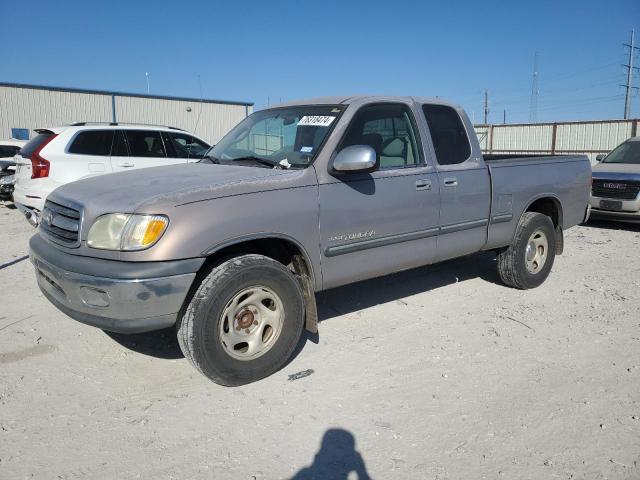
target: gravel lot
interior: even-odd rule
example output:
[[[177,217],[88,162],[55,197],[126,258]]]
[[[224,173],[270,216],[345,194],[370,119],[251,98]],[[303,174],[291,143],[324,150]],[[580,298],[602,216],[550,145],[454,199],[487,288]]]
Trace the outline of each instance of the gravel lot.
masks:
[[[0,215],[0,479],[213,478],[217,479],[358,478],[352,471],[367,471],[372,479],[558,478],[563,479],[640,479],[640,227],[600,223],[577,227],[567,232],[565,254],[557,259],[550,279],[538,289],[522,292],[499,285],[492,254],[482,254],[326,292],[319,296],[321,322],[319,338],[307,337],[294,359],[283,370],[262,381],[239,388],[223,388],[202,378],[183,358],[171,331],[126,337],[78,324],[51,306],[39,292],[29,260],[27,242],[33,231],[17,211],[2,205]]]

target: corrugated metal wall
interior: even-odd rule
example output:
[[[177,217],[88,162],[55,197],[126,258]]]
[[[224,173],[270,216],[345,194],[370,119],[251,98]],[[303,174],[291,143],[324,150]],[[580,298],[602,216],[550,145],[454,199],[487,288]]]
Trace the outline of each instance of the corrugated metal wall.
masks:
[[[506,154],[586,154],[594,164],[596,155],[608,152],[631,136],[640,135],[640,120],[635,118],[630,120],[618,120],[552,123],[508,125],[479,125],[475,127],[482,148],[485,153]]]
[[[30,130],[33,136],[33,128],[51,127],[82,120],[111,121],[112,110],[111,105],[111,96],[70,92],[0,86],[0,138],[5,139],[9,138],[11,134],[11,128],[25,128]]]
[[[110,122],[113,118],[113,102],[115,101],[116,118],[118,122],[144,123],[175,126],[194,133],[210,143],[217,143],[226,132],[252,112],[252,107],[248,105],[205,101],[144,97],[94,92],[65,91],[60,89],[21,87],[0,85],[0,139],[10,138],[12,128],[25,128],[30,130],[32,137],[34,128],[51,127],[81,121],[99,121]]]

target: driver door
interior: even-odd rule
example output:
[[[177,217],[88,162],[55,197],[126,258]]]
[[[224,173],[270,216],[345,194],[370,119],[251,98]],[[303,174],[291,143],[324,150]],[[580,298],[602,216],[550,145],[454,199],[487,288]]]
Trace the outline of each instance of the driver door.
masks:
[[[373,173],[336,173],[328,182],[319,184],[320,208],[320,226],[323,280],[323,287],[329,288],[429,263],[436,255],[436,241],[439,224],[439,199],[437,174],[432,166],[426,164],[414,115],[409,105],[401,103],[383,103],[363,106],[354,116],[336,152],[351,145],[369,145],[375,150],[378,166]]]

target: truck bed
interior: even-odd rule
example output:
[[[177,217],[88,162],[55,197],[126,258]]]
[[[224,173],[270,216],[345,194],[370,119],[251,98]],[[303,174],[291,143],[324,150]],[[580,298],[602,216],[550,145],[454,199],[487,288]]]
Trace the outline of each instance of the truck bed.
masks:
[[[589,195],[591,168],[588,158],[583,155],[519,155],[488,155],[484,157],[490,173],[492,194],[491,211],[491,220],[488,232],[487,249],[508,245],[511,241],[519,219],[523,212],[538,198],[554,198],[560,210],[559,224],[564,230],[582,222],[584,218]]]

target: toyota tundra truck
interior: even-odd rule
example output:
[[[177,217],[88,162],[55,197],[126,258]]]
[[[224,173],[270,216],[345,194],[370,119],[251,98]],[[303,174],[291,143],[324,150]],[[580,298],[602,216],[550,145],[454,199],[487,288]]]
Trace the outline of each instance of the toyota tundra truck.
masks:
[[[498,276],[507,286],[525,290],[541,285],[550,273],[555,255],[563,252],[563,231],[586,220],[592,170],[586,156],[483,156],[468,116],[459,107],[436,98],[359,96],[326,98],[288,103],[254,113],[233,128],[199,163],[151,168],[86,179],[62,186],[47,196],[37,233],[30,239],[30,255],[43,295],[70,318],[109,331],[133,334],[175,326],[180,347],[193,366],[216,383],[233,387],[271,375],[285,364],[300,340],[303,328],[317,333],[316,292],[481,251],[496,251]]]

